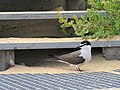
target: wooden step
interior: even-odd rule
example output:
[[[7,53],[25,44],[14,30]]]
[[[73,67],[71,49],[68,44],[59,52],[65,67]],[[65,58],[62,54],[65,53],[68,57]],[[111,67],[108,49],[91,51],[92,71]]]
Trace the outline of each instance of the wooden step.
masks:
[[[0,38],[0,71],[3,71],[7,69],[12,66],[14,66],[15,60],[15,56],[14,58],[15,54],[14,51],[16,50],[33,49],[54,49],[71,48],[75,48],[79,45],[82,40],[83,39],[76,37],[78,38]],[[90,43],[91,41],[92,47],[100,47],[105,48],[103,54],[104,52],[105,57],[107,57],[111,56],[111,54],[112,53],[108,53],[109,46],[110,47],[118,47],[119,50],[120,45],[120,41],[119,40],[120,36],[116,37],[115,37],[111,39],[102,39],[95,41],[97,40],[91,40],[89,39]],[[117,50],[117,49],[114,49],[114,51]],[[117,58],[119,57],[115,57],[113,58]],[[114,56],[114,54],[112,55],[113,56]]]
[[[52,49],[67,48],[74,48],[78,46],[82,40],[82,39],[78,37],[76,38],[0,38],[0,50],[10,50],[25,49]],[[115,47],[120,46],[120,40],[119,42],[120,37],[118,36],[115,37],[111,39],[101,39],[97,40],[91,39],[87,39],[92,43],[92,47]]]
[[[87,11],[37,11],[35,12],[0,12],[0,20],[15,20],[30,19],[58,19],[57,14],[60,13],[61,13],[63,17],[73,18],[74,14],[75,15],[79,18],[82,16],[80,15],[86,16],[87,15]],[[99,13],[103,15],[105,15],[105,11],[100,11]]]

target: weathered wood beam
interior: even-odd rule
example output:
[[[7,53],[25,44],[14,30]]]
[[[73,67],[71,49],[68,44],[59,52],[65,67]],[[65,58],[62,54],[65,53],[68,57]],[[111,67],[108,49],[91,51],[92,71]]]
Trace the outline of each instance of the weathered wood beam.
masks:
[[[67,48],[73,48],[77,47],[80,43],[80,41],[78,42],[79,41],[75,42],[42,42],[38,43],[40,42],[34,43],[36,42],[26,43],[21,43],[23,42],[19,43],[0,43],[0,50],[10,50],[25,49],[52,49]],[[120,46],[120,41],[91,41],[92,45],[92,47],[115,47]]]
[[[58,12],[62,14],[63,17],[73,18],[74,14],[75,15],[79,18],[82,16],[80,15],[86,16],[87,15],[87,11],[44,11],[40,12],[41,11],[37,12],[0,12],[0,20],[15,20],[30,19],[58,19],[58,18],[57,16]],[[100,11],[99,13],[103,15],[105,15],[105,11]]]
[[[120,47],[105,47],[103,48],[103,52],[102,52],[104,57],[105,57],[106,60],[120,60]]]
[[[3,71],[15,65],[15,63],[14,58],[15,60],[14,55],[14,51],[12,50],[13,51],[9,50],[11,51],[7,50],[0,50],[0,71]]]

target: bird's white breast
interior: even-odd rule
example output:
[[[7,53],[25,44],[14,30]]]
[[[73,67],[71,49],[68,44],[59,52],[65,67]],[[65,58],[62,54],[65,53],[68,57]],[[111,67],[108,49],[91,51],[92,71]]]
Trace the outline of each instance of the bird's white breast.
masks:
[[[81,57],[81,56],[85,59],[85,63],[90,61],[91,59],[91,46],[89,45],[85,46],[84,45],[81,49],[81,54],[78,56]]]

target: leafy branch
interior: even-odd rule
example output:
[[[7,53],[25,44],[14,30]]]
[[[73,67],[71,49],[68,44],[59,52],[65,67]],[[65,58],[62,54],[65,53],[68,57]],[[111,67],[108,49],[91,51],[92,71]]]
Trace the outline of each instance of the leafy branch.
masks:
[[[111,37],[115,35],[120,35],[120,1],[118,0],[88,0],[88,3],[92,6],[90,7],[92,8],[87,10],[88,15],[86,17],[82,15],[81,14],[81,18],[79,18],[75,16],[73,16],[73,19],[69,20],[67,19],[69,18],[64,18],[60,15],[62,14],[58,14],[59,22],[61,23],[61,27],[65,34],[69,33],[69,30],[66,31],[67,28],[72,27],[74,30],[76,35],[81,37],[84,38],[97,38],[95,39],[104,38]],[[100,14],[99,13],[100,10],[105,10],[106,12],[105,11],[105,16],[104,16]]]

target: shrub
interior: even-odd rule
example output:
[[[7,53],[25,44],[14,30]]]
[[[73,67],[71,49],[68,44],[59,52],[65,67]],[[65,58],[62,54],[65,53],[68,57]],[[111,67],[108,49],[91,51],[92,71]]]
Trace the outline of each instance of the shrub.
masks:
[[[75,16],[73,16],[73,19],[69,20],[67,19],[69,18],[63,18],[61,14],[58,14],[59,22],[61,23],[61,27],[65,34],[69,33],[69,31],[66,31],[67,28],[72,27],[74,30],[76,35],[81,37],[84,38],[97,38],[95,39],[104,38],[111,37],[115,35],[120,35],[120,1],[118,0],[88,0],[88,3],[91,5],[91,9],[87,9],[87,11],[88,15],[86,17],[81,15],[81,18],[79,18]],[[104,16],[99,13],[99,11],[100,11],[103,10],[105,11],[105,15]]]

